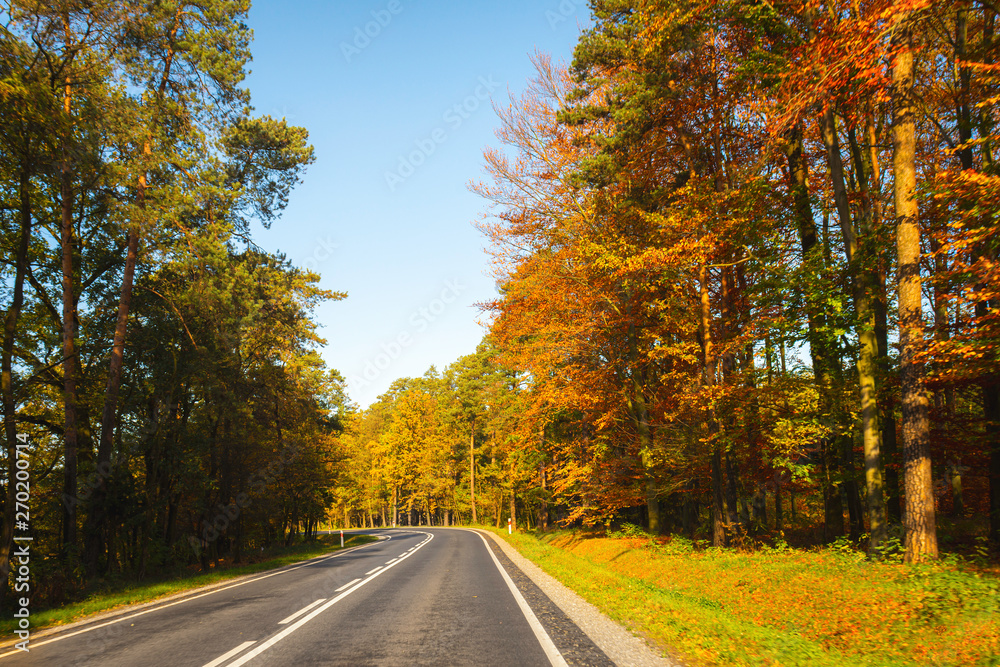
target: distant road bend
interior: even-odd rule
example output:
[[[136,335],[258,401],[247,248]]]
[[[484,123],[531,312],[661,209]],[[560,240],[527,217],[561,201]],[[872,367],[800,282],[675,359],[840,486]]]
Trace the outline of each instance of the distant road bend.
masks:
[[[29,653],[0,648],[0,663],[6,665],[85,666],[178,666],[203,667],[351,665],[612,665],[610,659],[494,546],[476,532],[457,529],[417,528],[363,531],[386,539],[272,572],[140,610],[101,620],[31,641]]]

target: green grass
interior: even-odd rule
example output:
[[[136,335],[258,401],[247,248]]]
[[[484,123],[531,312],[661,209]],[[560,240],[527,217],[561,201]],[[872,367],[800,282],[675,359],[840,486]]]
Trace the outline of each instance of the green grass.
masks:
[[[693,548],[688,540],[658,541],[645,537],[613,539],[566,531],[540,536],[518,532],[509,537],[503,529],[494,531],[526,557],[620,623],[664,650],[697,665],[1000,665],[1000,587],[996,573],[953,563],[919,567],[890,563],[872,563],[855,553],[769,549],[752,552]]]
[[[251,564],[214,569],[209,572],[187,573],[164,580],[142,583],[119,581],[107,581],[85,599],[59,607],[36,612],[32,611],[30,618],[32,631],[65,624],[83,619],[88,616],[126,606],[144,603],[181,592],[246,575],[272,570],[340,550],[339,535],[322,535],[318,539],[275,549],[265,559]],[[351,535],[345,537],[345,549],[376,541],[376,537],[365,535]],[[0,618],[0,636],[12,637],[16,626],[15,618]]]

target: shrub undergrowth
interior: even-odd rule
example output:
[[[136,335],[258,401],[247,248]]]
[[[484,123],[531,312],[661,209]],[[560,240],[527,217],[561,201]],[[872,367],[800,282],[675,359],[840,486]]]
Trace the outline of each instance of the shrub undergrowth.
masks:
[[[606,537],[586,536],[578,532],[560,531],[539,536],[521,533],[506,538],[525,556],[619,622],[692,665],[1000,665],[1000,580],[995,573],[965,559],[950,558],[928,565],[904,565],[891,546],[880,560],[871,560],[846,543],[809,551],[791,548],[782,541],[750,551],[700,547],[684,537],[655,538],[628,524]]]

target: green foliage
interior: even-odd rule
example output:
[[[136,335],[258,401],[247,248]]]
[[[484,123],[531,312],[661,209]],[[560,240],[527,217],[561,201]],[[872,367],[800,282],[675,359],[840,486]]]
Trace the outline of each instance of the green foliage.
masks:
[[[937,623],[953,616],[957,613],[966,616],[982,616],[996,618],[1000,613],[1000,582],[990,575],[972,574],[948,567],[924,566],[915,566],[909,576],[920,611],[921,617],[928,623]]]
[[[288,203],[289,192],[301,179],[300,175],[314,160],[313,148],[308,143],[308,133],[304,128],[288,126],[284,119],[279,120],[264,116],[260,118],[239,118],[226,129],[221,141],[228,160],[226,171],[228,181],[241,190],[239,210],[245,211],[260,221],[267,229]]]
[[[312,311],[320,304],[346,295],[318,288],[319,276],[297,269],[285,258],[260,251],[248,234],[252,219],[271,225],[314,158],[306,130],[266,116],[255,118],[243,82],[250,57],[246,0],[177,1],[142,4],[99,1],[59,4],[10,2],[0,36],[0,217],[4,256],[17,259],[0,267],[4,284],[23,283],[23,303],[17,307],[5,289],[4,424],[31,436],[36,464],[32,498],[46,509],[33,524],[40,577],[37,605],[72,600],[87,589],[79,559],[85,559],[89,576],[149,577],[200,561],[206,569],[219,559],[239,558],[245,550],[280,543],[324,518],[336,470],[333,439],[350,411],[341,377],[323,365]],[[122,373],[110,372],[109,353],[115,340],[124,348]],[[136,244],[134,279],[128,277],[125,247]],[[0,576],[7,575],[9,534],[0,548]],[[27,234],[28,256],[11,252]]]
[[[641,527],[631,523],[624,522],[618,530],[608,533],[608,537],[616,539],[621,539],[642,538],[649,537],[649,534]]]

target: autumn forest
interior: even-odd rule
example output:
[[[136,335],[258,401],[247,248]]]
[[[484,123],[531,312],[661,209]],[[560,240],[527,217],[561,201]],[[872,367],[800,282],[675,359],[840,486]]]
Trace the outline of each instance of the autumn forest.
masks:
[[[315,158],[306,129],[255,111],[244,83],[250,56],[249,0],[9,2],[0,5],[0,176],[3,448],[0,603],[11,587],[19,471],[30,471],[36,595],[54,605],[83,596],[94,577],[148,578],[183,568],[209,569],[332,527],[492,525],[543,531],[569,527],[683,537],[705,547],[844,545],[874,560],[934,561],[944,553],[1000,552],[1000,177],[992,153],[1000,94],[998,8],[977,0],[694,0],[591,0],[592,21],[566,65],[535,53],[536,77],[505,98],[494,92],[497,139],[468,185],[482,200],[481,233],[498,293],[478,308],[486,330],[478,350],[419,377],[399,379],[368,408],[356,406],[339,371],[326,367],[314,310],[348,295],[319,288],[319,275],[257,245],[252,229],[290,224],[280,216]]]

